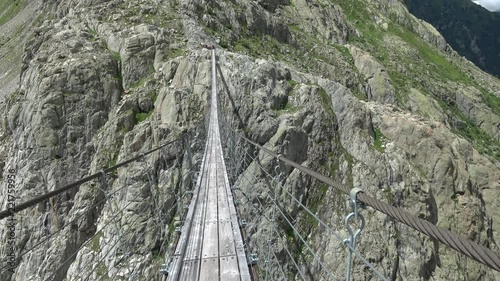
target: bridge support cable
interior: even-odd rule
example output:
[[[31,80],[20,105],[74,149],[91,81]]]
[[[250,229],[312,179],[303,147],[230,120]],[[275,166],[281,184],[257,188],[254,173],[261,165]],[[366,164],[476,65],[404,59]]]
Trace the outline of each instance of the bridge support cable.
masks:
[[[0,212],[0,220],[8,217],[14,214],[22,211],[33,206],[50,198],[77,187],[85,183],[102,176],[102,173],[108,173],[144,157],[167,146],[175,143],[180,140],[186,136],[182,136],[172,141],[170,141],[155,148],[130,159],[117,164],[117,165],[104,169],[104,170],[81,179],[63,187],[51,191],[27,201],[20,204],[17,204],[14,210],[5,210]]]
[[[249,225],[253,225],[254,221],[258,221],[261,217],[265,218],[272,227],[276,236],[276,237],[280,237],[279,232],[277,228],[274,220],[267,217],[265,213],[266,208],[258,197],[255,198],[260,208],[257,209],[250,198],[239,188],[234,188],[233,191],[240,191],[243,196],[246,200],[245,204],[247,204],[254,210],[257,215],[253,216],[254,218]],[[307,280],[290,252],[287,247],[283,247],[287,253],[296,269],[300,276],[301,276],[302,280]],[[252,181],[245,176],[247,175],[242,174],[242,178],[243,178],[249,183],[254,182],[256,178]],[[272,252],[275,258],[277,259],[274,250]],[[252,175],[256,175],[253,172]],[[279,264],[279,260],[278,261]]]
[[[288,188],[282,187],[280,190],[286,191],[284,192],[305,211],[322,226],[326,229],[329,234],[333,235],[333,237],[341,243],[348,248],[349,252],[352,253],[360,259],[367,267],[371,269],[376,276],[381,280],[387,280],[387,278],[374,267],[374,265],[369,262],[350,244],[344,244],[345,239],[340,236],[337,231],[333,230],[330,226],[323,221],[306,206],[292,194],[289,192]],[[258,165],[261,171],[269,178],[273,179],[273,176],[260,165]],[[259,164],[259,159],[255,157],[254,160]]]
[[[356,256],[368,267],[372,270],[374,275],[376,275],[379,280],[387,280],[387,278],[382,274],[370,263],[353,247],[349,244],[344,244],[344,238],[343,238],[323,221],[291,193],[280,180],[280,168],[279,164],[281,155],[276,156],[268,154],[269,153],[258,154],[259,150],[255,150],[255,156],[251,155],[245,148],[243,154],[246,156],[242,158],[252,161],[250,163],[247,161],[243,161],[245,167],[249,167],[253,164],[255,168],[260,170],[258,173],[257,169],[252,175],[263,174],[265,179],[269,179],[277,185],[268,190],[281,190],[295,202],[305,211],[311,216],[331,234],[343,245],[349,249],[349,253],[352,253]],[[274,169],[276,176],[271,175],[262,165],[261,162],[268,158],[276,158],[277,163]],[[227,123],[221,121],[221,127],[227,127]],[[229,135],[236,135],[235,131],[229,131]],[[246,179],[247,185],[251,185],[251,180]],[[276,205],[280,208],[279,204],[275,201]],[[228,136],[229,140],[234,137]],[[241,175],[246,178],[245,173]],[[225,121],[222,116],[221,120]]]
[[[486,247],[464,238],[448,230],[439,227],[426,220],[417,217],[400,208],[389,205],[372,197],[365,193],[360,193],[357,198],[361,202],[374,209],[381,212],[398,221],[442,243],[458,252],[467,256],[497,271],[500,271],[500,255],[492,250]],[[279,155],[266,148],[261,146],[245,137],[241,136],[245,141],[291,166],[309,175],[326,184],[330,185],[348,195],[351,190],[339,182],[322,175],[310,169]]]
[[[99,206],[104,205],[107,200],[106,196],[102,199],[94,204],[84,212],[78,215],[73,219],[70,221],[65,222],[61,227],[43,239],[38,242],[34,245],[28,249],[24,251],[17,256],[17,258],[19,261],[22,257],[31,252],[58,234],[68,226],[73,225],[90,212],[95,211],[95,209],[101,207]],[[123,190],[126,186],[124,186],[110,193],[109,192],[109,196],[112,196]],[[9,267],[5,267],[1,269],[0,268],[0,273],[2,273],[7,270],[8,270]]]
[[[260,216],[253,216],[256,218],[264,217],[274,229],[276,234],[278,233],[277,228],[275,224],[276,222],[274,219],[268,218],[265,212],[266,208],[258,196],[252,201],[240,188],[235,188],[232,190],[236,191],[236,190],[240,191],[246,200],[249,205],[256,211],[256,214],[260,214]],[[253,176],[253,179],[249,179],[246,173],[242,173],[242,179],[246,179],[246,183],[250,185],[258,180],[255,175],[259,174],[255,171],[253,172],[247,173]],[[289,254],[296,269],[304,280],[304,277],[297,263],[293,258],[291,254],[288,249],[284,247]],[[266,263],[265,272],[265,278],[267,278],[269,271],[270,273],[270,269]],[[254,165],[254,169],[262,169],[262,167],[258,165]],[[258,203],[259,209],[252,203],[254,200]],[[263,252],[267,255],[272,250],[268,248],[268,251]],[[272,209],[276,209],[276,204],[273,203]],[[268,193],[266,193],[266,197],[272,200]],[[247,166],[250,167],[250,163],[246,163]],[[268,241],[266,242],[270,241],[271,237],[268,237]],[[256,161],[255,158],[251,160]],[[289,225],[292,227],[294,225]],[[279,235],[276,235],[277,238]],[[271,213],[272,216],[272,210]],[[249,224],[252,225],[252,223]],[[266,247],[266,245],[263,246]],[[315,255],[315,253],[312,254]]]
[[[448,230],[438,227],[430,222],[417,217],[400,208],[389,205],[372,197],[365,193],[360,193],[357,198],[361,202],[374,209],[381,212],[397,221],[402,223],[442,243],[458,252],[483,264],[497,271],[500,271],[500,255],[492,250],[486,247],[469,240],[463,238],[455,234]],[[316,172],[311,169],[294,162],[264,147],[242,135],[236,134],[246,143],[252,146],[256,149],[277,159],[285,164],[290,166],[320,181],[341,191],[348,195],[351,189],[343,185],[338,181],[326,177]],[[358,252],[354,250],[353,252],[356,256],[361,257]],[[319,222],[323,225],[325,223]]]

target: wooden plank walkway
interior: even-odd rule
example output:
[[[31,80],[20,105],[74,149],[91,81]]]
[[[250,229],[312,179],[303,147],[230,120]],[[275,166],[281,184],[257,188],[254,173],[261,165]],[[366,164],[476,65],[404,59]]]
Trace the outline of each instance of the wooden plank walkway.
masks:
[[[213,281],[217,280],[228,281],[251,281],[238,220],[228,179],[222,149],[218,124],[216,73],[215,65],[216,61],[215,50],[212,50],[212,82],[210,120],[204,157],[200,174],[190,207],[170,266],[168,281]]]

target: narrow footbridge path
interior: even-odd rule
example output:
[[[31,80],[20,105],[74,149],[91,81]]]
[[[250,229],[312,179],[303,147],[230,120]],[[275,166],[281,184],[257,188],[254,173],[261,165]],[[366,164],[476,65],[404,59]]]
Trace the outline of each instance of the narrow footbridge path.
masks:
[[[196,187],[180,236],[169,271],[168,280],[211,281],[215,280],[240,281],[251,280],[242,238],[224,161],[220,137],[217,107],[217,93],[215,59],[216,61],[215,50],[212,50],[212,83],[209,125],[204,157]]]

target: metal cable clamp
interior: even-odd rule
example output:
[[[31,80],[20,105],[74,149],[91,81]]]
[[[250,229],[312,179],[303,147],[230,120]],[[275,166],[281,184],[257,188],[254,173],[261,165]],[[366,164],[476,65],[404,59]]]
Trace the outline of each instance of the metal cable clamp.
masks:
[[[346,277],[346,281],[350,281],[351,277],[352,257],[353,252],[356,246],[356,240],[365,226],[365,220],[363,216],[359,212],[359,210],[365,208],[365,205],[361,202],[358,201],[357,196],[358,193],[363,192],[360,188],[353,188],[350,192],[350,200],[349,200],[352,210],[352,212],[346,216],[345,220],[345,224],[348,232],[350,236],[342,242],[348,247],[347,270]],[[360,224],[359,228],[355,231],[351,228],[350,221],[354,218],[356,221],[359,220],[361,224]]]

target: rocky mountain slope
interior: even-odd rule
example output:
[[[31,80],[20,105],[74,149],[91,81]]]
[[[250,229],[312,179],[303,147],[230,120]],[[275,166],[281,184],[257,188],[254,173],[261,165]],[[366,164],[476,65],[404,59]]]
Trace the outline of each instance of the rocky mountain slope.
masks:
[[[0,27],[12,35],[0,48],[0,69],[14,74],[2,75],[2,91],[0,165],[3,169],[0,188],[3,210],[7,205],[7,170],[15,169],[18,203],[77,180],[186,133],[190,134],[188,146],[176,145],[107,176],[106,183],[96,181],[16,215],[16,252],[22,253],[52,234],[56,236],[22,257],[13,272],[1,270],[0,280],[159,280],[159,268],[174,245],[175,227],[182,218],[187,191],[193,189],[189,171],[200,163],[204,141],[206,107],[210,84],[210,52],[199,47],[201,43],[217,44],[222,92],[232,94],[237,112],[226,110],[229,119],[241,121],[247,136],[295,161],[342,181],[346,185],[362,188],[374,196],[498,251],[500,168],[500,80],[485,73],[457,54],[431,25],[413,17],[399,0],[282,0],[278,1],[126,0],[94,1],[90,0],[26,1],[17,15]],[[364,211],[367,224],[356,248],[386,276],[395,276],[397,280],[495,280],[499,274],[472,261],[368,208]],[[347,236],[342,220],[348,212],[344,196],[285,166],[285,186],[343,235]],[[340,278],[344,275],[345,248],[323,229],[317,226],[297,204],[289,202],[287,210],[311,245]],[[293,234],[284,238],[311,280],[326,280],[298,245]],[[237,175],[236,183],[248,196],[259,196],[265,188],[261,182],[244,180],[255,174],[254,162]],[[267,221],[258,221],[248,227],[252,249],[262,249]],[[372,274],[356,261],[354,267],[354,280],[371,279]],[[299,278],[292,264],[280,255],[291,280]],[[1,222],[0,237],[6,242],[6,221]],[[251,217],[253,210],[240,206],[241,215]],[[259,163],[274,170],[269,159],[262,157]],[[284,280],[279,270],[275,268],[272,280]],[[230,109],[234,106],[225,98],[223,108]],[[104,204],[98,203],[112,192],[113,196]],[[7,253],[8,245],[2,242],[0,252]],[[16,55],[8,60],[4,54]]]
[[[496,12],[491,12],[480,6],[468,0],[440,1],[425,1],[404,0],[405,3],[412,14],[432,24],[444,37],[449,44],[459,53],[474,63],[482,69],[498,77],[500,76],[500,51],[499,47],[500,41],[500,32],[498,26],[500,26],[500,13]]]

